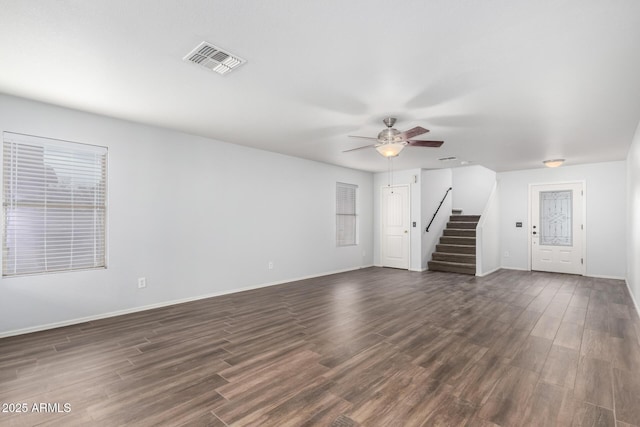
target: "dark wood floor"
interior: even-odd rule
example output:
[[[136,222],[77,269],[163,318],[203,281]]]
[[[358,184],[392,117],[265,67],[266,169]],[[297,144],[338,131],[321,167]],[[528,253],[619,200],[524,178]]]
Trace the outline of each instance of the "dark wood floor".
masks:
[[[26,403],[30,412],[34,403],[71,404],[70,413],[0,413],[0,425],[114,425],[405,426],[484,426],[537,425],[640,426],[640,323],[623,282],[545,273],[500,271],[482,279],[448,273],[419,273],[377,268],[319,278],[0,340],[0,404]]]

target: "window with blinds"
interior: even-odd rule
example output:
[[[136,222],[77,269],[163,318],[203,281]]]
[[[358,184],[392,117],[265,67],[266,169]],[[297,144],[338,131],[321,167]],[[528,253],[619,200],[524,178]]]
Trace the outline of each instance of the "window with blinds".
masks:
[[[357,186],[352,184],[338,183],[336,185],[336,238],[337,246],[357,245],[357,211],[356,206]]]
[[[3,276],[10,276],[105,267],[107,148],[6,132],[3,135]]]

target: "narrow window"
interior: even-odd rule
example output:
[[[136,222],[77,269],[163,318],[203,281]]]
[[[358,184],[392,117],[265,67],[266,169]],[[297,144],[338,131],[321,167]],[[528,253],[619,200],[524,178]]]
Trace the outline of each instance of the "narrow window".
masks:
[[[3,136],[3,276],[10,276],[106,267],[105,243],[106,235],[106,194],[107,148],[5,132]]]
[[[336,238],[337,246],[357,245],[357,211],[356,206],[357,186],[352,184],[338,183],[336,185]]]

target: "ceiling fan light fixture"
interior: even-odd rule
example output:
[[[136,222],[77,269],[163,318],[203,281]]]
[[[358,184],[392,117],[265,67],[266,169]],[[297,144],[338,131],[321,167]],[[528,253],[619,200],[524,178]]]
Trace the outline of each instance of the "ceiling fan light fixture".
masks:
[[[429,130],[419,126],[413,128],[403,132],[401,132],[392,127],[397,119],[390,117],[386,117],[383,121],[387,128],[378,133],[377,138],[362,136],[349,135],[349,137],[362,138],[376,141],[377,143],[342,151],[347,152],[374,147],[384,157],[390,159],[399,155],[405,146],[422,147],[440,147],[444,141],[413,140],[414,137],[429,132]]]
[[[405,146],[405,144],[399,143],[385,143],[387,144],[382,144],[374,148],[383,156],[387,158],[394,157],[398,156]]]
[[[564,163],[565,159],[549,159],[551,160],[547,160],[543,161],[543,164],[548,167],[551,168],[559,167],[560,166]]]
[[[384,144],[389,143],[396,143],[402,141],[402,137],[400,136],[401,132],[396,129],[392,128],[388,128],[381,131],[378,135],[378,141]]]

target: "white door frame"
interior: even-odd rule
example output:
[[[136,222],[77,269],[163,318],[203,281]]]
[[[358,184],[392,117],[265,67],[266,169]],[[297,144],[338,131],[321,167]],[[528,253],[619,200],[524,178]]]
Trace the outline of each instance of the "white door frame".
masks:
[[[384,225],[382,219],[382,214],[384,195],[383,196],[384,189],[388,188],[392,188],[407,187],[407,194],[409,205],[408,213],[409,217],[409,226],[411,223],[411,208],[412,204],[411,191],[411,186],[408,184],[393,184],[392,186],[384,185],[380,187],[380,204],[378,209],[380,220],[379,237],[380,235],[379,244],[379,254],[380,266],[384,267],[383,256],[383,237]],[[408,234],[407,243],[407,253],[409,265],[408,266],[408,270],[411,270],[411,227]]]
[[[528,255],[527,259],[528,265],[527,267],[528,271],[532,271],[532,231],[531,227],[532,215],[531,209],[532,191],[532,187],[542,185],[557,185],[582,184],[583,191],[584,193],[582,199],[582,213],[583,217],[582,222],[583,226],[581,231],[582,235],[582,252],[581,256],[583,260],[581,275],[585,275],[587,263],[586,253],[587,239],[586,241],[587,221],[586,199],[587,195],[586,180],[574,180],[572,181],[544,182],[540,183],[531,183],[528,185],[527,218],[527,243],[528,241],[527,251]]]

